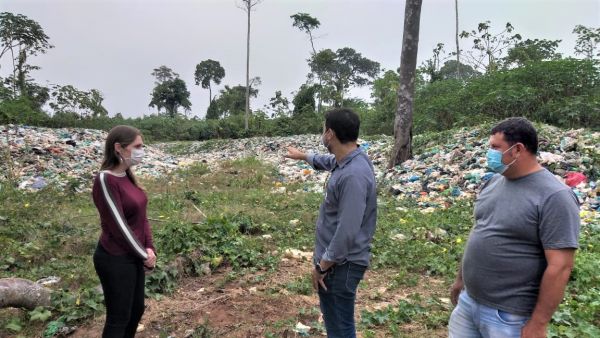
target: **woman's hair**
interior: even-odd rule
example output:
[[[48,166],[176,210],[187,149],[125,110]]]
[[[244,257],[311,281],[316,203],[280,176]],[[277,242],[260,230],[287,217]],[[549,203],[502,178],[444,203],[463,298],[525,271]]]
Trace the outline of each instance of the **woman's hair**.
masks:
[[[124,148],[134,142],[138,135],[141,136],[141,132],[137,129],[133,127],[124,125],[119,125],[110,130],[105,143],[104,157],[101,165],[100,170],[111,170],[120,164],[122,160],[120,156],[115,150],[115,143],[119,143]],[[126,170],[126,174],[131,181],[137,186],[139,185],[133,173],[128,167]]]

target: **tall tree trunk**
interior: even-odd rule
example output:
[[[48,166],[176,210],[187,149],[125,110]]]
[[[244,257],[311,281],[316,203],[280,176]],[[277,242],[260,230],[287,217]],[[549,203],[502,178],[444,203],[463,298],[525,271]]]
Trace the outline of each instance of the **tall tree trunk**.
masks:
[[[12,83],[13,91],[13,99],[16,99],[17,95],[16,96],[16,91],[17,75],[16,77],[17,67],[16,69],[14,54],[12,46],[10,49],[11,53],[12,62],[13,66],[13,79]]]
[[[419,37],[420,11],[421,13],[422,0],[407,0],[405,8],[404,27],[401,57],[400,76],[400,81],[398,91],[398,106],[396,114],[394,129],[394,135],[395,139],[393,151],[391,155],[388,167],[391,168],[403,162],[412,157],[412,138],[413,106],[416,68]]]
[[[26,54],[25,50],[21,50],[19,53],[17,68],[17,83],[19,90],[21,96],[26,96],[27,92],[26,89],[25,72],[23,69],[25,65],[26,61]]]
[[[460,67],[460,58],[459,37],[459,23],[458,0],[455,0],[455,5],[456,29],[455,33],[456,45],[456,50],[457,70],[457,78],[461,80]]]
[[[317,71],[317,75],[319,83],[319,85],[317,93],[318,97],[317,112],[319,114],[321,113],[322,101],[322,80],[318,69]],[[317,55],[316,50],[314,46],[314,40],[311,31],[309,30],[308,32],[313,53],[313,57]]]
[[[210,104],[212,103],[212,92],[210,82],[209,83],[209,106],[210,108]]]
[[[246,80],[246,97],[245,112],[245,130],[248,130],[249,126],[248,124],[249,118],[249,108],[250,92],[249,69],[249,63],[250,41],[250,25],[251,11],[252,5],[251,1],[247,1],[247,45]]]

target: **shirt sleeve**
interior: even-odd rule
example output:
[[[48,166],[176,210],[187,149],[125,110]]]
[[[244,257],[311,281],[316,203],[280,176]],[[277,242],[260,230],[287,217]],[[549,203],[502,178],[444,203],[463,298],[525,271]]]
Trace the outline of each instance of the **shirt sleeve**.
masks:
[[[545,202],[541,209],[539,229],[539,235],[544,249],[555,249],[578,248],[578,242],[580,226],[579,204],[571,190],[565,189],[552,194]]]
[[[338,224],[334,235],[322,258],[323,260],[330,261],[337,263],[344,263],[351,248],[355,243],[357,237],[362,225],[367,203],[367,195],[368,189],[366,180],[359,176],[346,176],[340,183],[340,188],[338,208]]]
[[[149,224],[147,217],[145,217],[144,222],[145,243],[146,248],[152,249],[156,255],[156,251],[153,242],[153,237],[150,225]]]
[[[316,170],[322,170],[331,171],[335,167],[336,161],[334,155],[324,155],[309,153],[307,156],[307,162]]]
[[[107,229],[113,236],[118,237],[122,236],[132,252],[137,256],[145,260],[148,258],[146,250],[139,242],[135,235],[131,230],[124,216],[121,198],[118,187],[113,181],[109,180],[107,173],[100,172],[99,175],[100,191],[101,199],[105,202],[110,215],[103,217],[103,221],[106,223]]]

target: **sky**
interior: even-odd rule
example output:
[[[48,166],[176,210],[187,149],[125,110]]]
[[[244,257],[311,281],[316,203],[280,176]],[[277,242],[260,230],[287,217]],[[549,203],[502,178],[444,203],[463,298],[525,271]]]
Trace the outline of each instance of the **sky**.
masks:
[[[31,74],[38,84],[72,85],[81,90],[97,89],[105,96],[104,105],[111,116],[119,112],[129,118],[155,113],[157,109],[148,107],[154,85],[153,69],[165,65],[173,69],[186,82],[192,103],[191,116],[204,117],[209,100],[208,91],[194,84],[195,65],[208,58],[220,61],[227,74],[220,85],[213,86],[213,95],[225,85],[245,85],[246,47],[246,13],[237,7],[238,0],[0,0],[0,11],[24,15],[40,24],[55,47],[46,53],[29,59],[29,63],[42,67]],[[258,97],[251,101],[251,109],[262,109],[278,89],[291,100],[295,91],[305,82],[309,69],[306,60],[311,55],[308,37],[292,25],[291,15],[302,11],[317,18],[322,25],[314,32],[316,49],[351,47],[364,56],[380,63],[383,69],[397,69],[400,64],[405,0],[263,0],[252,13],[250,64],[250,77],[261,77]],[[558,51],[572,57],[576,36],[571,32],[577,24],[592,27],[600,27],[600,0],[459,0],[459,31],[476,29],[478,22],[490,20],[493,31],[500,31],[508,21],[523,38],[562,40]],[[424,0],[421,15],[418,65],[432,56],[432,50],[438,42],[445,43],[447,53],[455,49],[455,23],[454,0]],[[369,100],[370,89],[366,87],[350,91],[350,95]],[[6,57],[1,61],[0,76],[6,77],[11,71]],[[470,49],[470,41],[461,40],[461,49]]]

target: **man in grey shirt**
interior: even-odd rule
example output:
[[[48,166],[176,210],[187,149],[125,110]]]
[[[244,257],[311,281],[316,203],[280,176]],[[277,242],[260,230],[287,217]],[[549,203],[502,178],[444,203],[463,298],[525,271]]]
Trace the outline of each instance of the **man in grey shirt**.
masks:
[[[332,110],[326,113],[322,143],[332,155],[306,154],[297,149],[289,147],[287,158],[307,161],[315,170],[326,170],[331,172],[326,188],[324,199],[321,205],[316,226],[316,241],[313,259],[314,267],[312,274],[313,286],[318,292],[327,334],[331,338],[355,338],[354,308],[357,287],[369,264],[371,243],[376,226],[377,206],[376,185],[373,166],[368,157],[357,144],[360,122],[357,114],[350,110],[341,108]]]
[[[468,239],[461,266],[451,292],[451,299],[456,306],[451,316],[449,326],[449,337],[460,338],[480,337],[501,338],[511,337],[534,338],[546,337],[547,326],[561,300],[573,266],[575,250],[578,246],[579,224],[579,204],[573,192],[539,164],[536,157],[538,142],[536,131],[529,121],[523,118],[509,118],[492,128],[487,156],[488,166],[497,173],[482,187],[475,204],[475,224]]]

